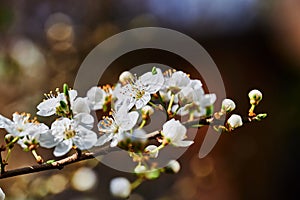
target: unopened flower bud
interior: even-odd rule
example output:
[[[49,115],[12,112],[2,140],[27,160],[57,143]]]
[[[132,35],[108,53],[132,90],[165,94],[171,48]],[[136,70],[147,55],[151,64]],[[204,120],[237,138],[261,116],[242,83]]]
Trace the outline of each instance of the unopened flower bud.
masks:
[[[11,134],[7,134],[7,136],[6,134],[4,139],[6,143],[7,144],[8,144],[14,140],[12,139],[16,138]]]
[[[139,166],[135,167],[134,172],[138,174],[143,173],[147,171],[147,168],[143,165],[137,165]]]
[[[178,173],[180,170],[180,166],[179,162],[175,160],[173,160],[169,161],[169,162],[165,168],[166,172],[169,173]]]
[[[132,73],[128,71],[124,71],[124,73],[123,71],[119,77],[119,81],[124,85],[133,81],[134,77]]]
[[[153,158],[157,158],[159,153],[159,151],[155,149],[157,149],[157,146],[153,145],[150,145],[146,147],[145,150],[147,152],[148,152],[150,157]]]
[[[66,96],[69,96],[69,88],[67,84],[65,83],[63,86],[63,91]]]
[[[126,178],[120,177],[116,178],[114,178],[110,183],[110,191],[113,196],[121,198],[126,198],[130,195],[131,191],[131,185],[129,181]]]
[[[231,115],[229,119],[228,118],[227,122],[231,129],[234,129],[243,125],[242,119],[241,116],[237,115],[238,114],[235,114]]]
[[[262,99],[262,94],[259,90],[253,89],[255,90],[250,91],[248,95],[250,99],[250,104],[253,105],[258,105],[258,104]]]
[[[225,99],[222,101],[222,105],[221,110],[223,113],[228,113],[234,110],[236,107],[235,102],[230,99]]]
[[[145,106],[141,109],[143,118],[146,118],[154,114],[154,110],[151,106],[147,105]]]
[[[1,188],[0,189],[0,200],[4,200],[5,198],[5,194]]]

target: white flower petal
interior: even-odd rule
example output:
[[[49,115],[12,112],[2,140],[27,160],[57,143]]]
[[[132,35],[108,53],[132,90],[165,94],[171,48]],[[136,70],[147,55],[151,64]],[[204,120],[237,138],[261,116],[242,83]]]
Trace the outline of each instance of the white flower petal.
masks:
[[[53,133],[49,132],[48,133],[40,135],[39,139],[39,143],[41,147],[48,148],[52,148],[54,147],[63,140],[63,138],[59,139],[60,138],[56,138],[51,134]]]
[[[193,144],[195,142],[193,141],[178,141],[171,143],[175,146],[182,147],[187,147]]]
[[[96,87],[92,87],[87,93],[87,97],[88,101],[89,102],[92,109],[93,110],[98,110],[103,108],[103,106],[105,99],[105,93],[101,88],[94,86]]]
[[[182,141],[185,139],[186,135],[186,129],[178,120],[172,119],[168,121],[163,125],[162,135],[166,138],[170,140],[171,144],[175,145],[173,146],[185,147],[190,145],[194,142],[192,141]]]
[[[122,119],[118,119],[118,124],[119,128],[123,131],[126,131],[132,129],[136,124],[139,116],[138,112],[134,111],[133,111],[129,113],[127,113],[125,114]]]
[[[77,96],[77,91],[75,90],[70,90],[69,93],[70,101],[74,101]]]
[[[111,140],[112,140],[114,134],[112,133],[108,134],[105,134],[98,138],[97,142],[96,142],[95,146],[101,146],[110,141]]]
[[[144,101],[143,103],[142,99],[138,99],[138,101],[137,99],[135,103],[136,109],[139,109],[143,107],[144,105],[145,107]]]
[[[5,200],[5,194],[1,188],[0,189],[0,200]]]
[[[11,120],[1,115],[0,116],[0,128],[6,128],[12,125],[13,123]]]
[[[211,106],[216,100],[216,95],[214,94],[205,94],[202,100],[201,101],[200,105],[203,107]]]
[[[85,98],[78,97],[73,103],[71,107],[72,107],[72,109],[75,114],[80,113],[90,113],[90,109],[87,99]]]
[[[190,83],[190,79],[187,75],[187,74],[181,71],[177,71],[173,73],[168,81],[168,85],[172,87],[174,87],[181,88],[186,86]]]
[[[80,149],[83,150],[89,149],[94,146],[97,141],[97,137],[96,133],[81,126],[79,126],[77,130],[78,131],[76,136],[73,139],[74,144]]]
[[[89,129],[92,129],[94,125],[94,119],[92,115],[85,113],[80,113],[74,116],[74,121],[76,124],[76,126],[79,126],[80,125],[85,127]]]
[[[151,100],[151,96],[150,93],[146,92],[142,97],[141,99],[143,103],[143,107],[142,105],[143,108],[146,104],[147,106],[147,103]],[[139,109],[141,108],[136,108]]]
[[[156,93],[159,89],[161,89],[164,83],[164,78],[162,73],[160,69],[158,68],[156,68],[156,74],[152,74],[152,72],[148,72],[144,74],[140,77],[140,80],[145,87],[146,87],[146,91],[152,94]]]
[[[119,138],[118,135],[113,135],[112,141],[111,142],[110,147],[116,147],[117,146],[119,142]]]
[[[58,144],[55,148],[53,153],[54,155],[54,156],[58,157],[62,156],[66,154],[71,150],[72,146],[72,140],[68,139],[69,140],[64,140]]]
[[[48,99],[40,103],[37,107],[37,109],[40,110],[36,113],[41,116],[50,116],[56,113],[56,107],[58,106],[59,100],[57,98],[53,97],[53,98]]]

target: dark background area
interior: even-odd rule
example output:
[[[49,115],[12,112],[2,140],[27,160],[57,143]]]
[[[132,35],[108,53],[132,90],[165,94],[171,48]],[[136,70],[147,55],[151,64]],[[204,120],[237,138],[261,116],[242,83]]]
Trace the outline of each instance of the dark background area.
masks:
[[[200,130],[194,144],[179,160],[182,165],[182,171],[176,175],[162,175],[158,180],[146,182],[135,191],[131,199],[201,199],[206,200],[299,199],[300,179],[299,168],[300,152],[298,148],[300,144],[299,122],[300,72],[300,1],[286,0],[265,1],[253,0],[179,0],[161,1],[155,0],[139,1],[135,0],[107,1],[88,0],[84,1],[49,1],[20,0],[20,1],[0,1],[0,113],[8,118],[14,111],[35,113],[37,104],[42,100],[44,93],[59,87],[64,83],[73,84],[77,70],[85,57],[100,42],[117,33],[137,27],[156,26],[177,30],[193,38],[203,46],[217,65],[222,76],[228,97],[233,99],[237,104],[236,113],[246,114],[249,107],[247,93],[255,87],[263,92],[264,98],[256,110],[269,113],[267,119],[262,122],[248,124],[230,134],[223,134],[212,152],[203,159],[198,159],[198,152],[206,130]],[[123,173],[94,162],[84,162],[61,170],[1,180],[0,185],[10,199],[110,199],[109,182],[113,176],[126,176],[133,180],[133,175]],[[119,72],[140,64],[157,62],[189,72],[194,70],[191,65],[183,59],[171,53],[159,50],[148,49],[131,52],[117,59],[109,68],[100,84],[117,82]],[[93,169],[97,176],[97,182],[93,188],[87,191],[78,191],[68,181],[60,192],[54,192],[44,188],[44,182],[58,173],[62,175],[69,181],[77,169],[84,166]],[[8,167],[13,168],[35,164],[32,156],[20,150],[13,153],[14,158]],[[52,157],[51,151],[41,149],[40,152]],[[42,180],[36,184],[37,177]]]

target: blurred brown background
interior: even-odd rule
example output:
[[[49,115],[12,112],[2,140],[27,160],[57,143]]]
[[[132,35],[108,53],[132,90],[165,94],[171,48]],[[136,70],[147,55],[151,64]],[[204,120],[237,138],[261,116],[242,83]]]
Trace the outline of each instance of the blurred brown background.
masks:
[[[77,70],[84,58],[97,44],[116,33],[136,27],[155,26],[170,28],[181,32],[198,41],[209,53],[219,68],[223,78],[228,96],[237,102],[237,113],[246,114],[248,107],[247,93],[254,88],[260,89],[265,96],[257,111],[269,113],[268,118],[260,123],[248,124],[237,130],[232,134],[224,134],[212,152],[205,158],[200,160],[197,155],[205,132],[200,130],[195,143],[180,159],[182,170],[178,175],[163,175],[157,180],[147,182],[135,191],[131,198],[139,200],[148,199],[166,200],[171,199],[233,200],[262,199],[299,199],[300,180],[300,152],[298,148],[300,144],[299,124],[298,120],[300,97],[300,1],[292,0],[184,0],[172,0],[168,1],[150,0],[141,1],[135,0],[128,1],[124,0],[99,1],[95,0],[77,1],[67,0],[63,1],[53,0],[14,0],[0,2],[0,113],[8,118],[14,111],[36,113],[35,107],[42,99],[44,93],[59,87],[64,83],[73,84]],[[0,182],[9,199],[61,199],[86,200],[111,199],[108,187],[110,178],[117,176],[127,176],[130,180],[135,177],[114,170],[93,161],[89,161],[68,167],[61,171],[53,171],[2,180]],[[179,57],[166,52],[151,50],[140,50],[123,56],[110,65],[114,72],[141,64],[151,62],[160,62],[175,68],[191,69],[188,63]],[[8,167],[13,168],[35,164],[30,153],[15,151]],[[117,73],[105,80],[101,80],[101,84],[114,82],[117,78]],[[51,151],[39,150],[43,153],[52,158]],[[77,182],[93,182],[81,185]]]

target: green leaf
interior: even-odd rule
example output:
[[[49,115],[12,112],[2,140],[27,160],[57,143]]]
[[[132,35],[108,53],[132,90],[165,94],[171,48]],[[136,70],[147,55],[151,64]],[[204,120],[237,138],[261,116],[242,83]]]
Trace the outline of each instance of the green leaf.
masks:
[[[55,162],[55,160],[50,160],[46,161],[47,164],[51,164]]]
[[[152,70],[152,75],[156,75],[157,73],[156,67],[153,67]]]

